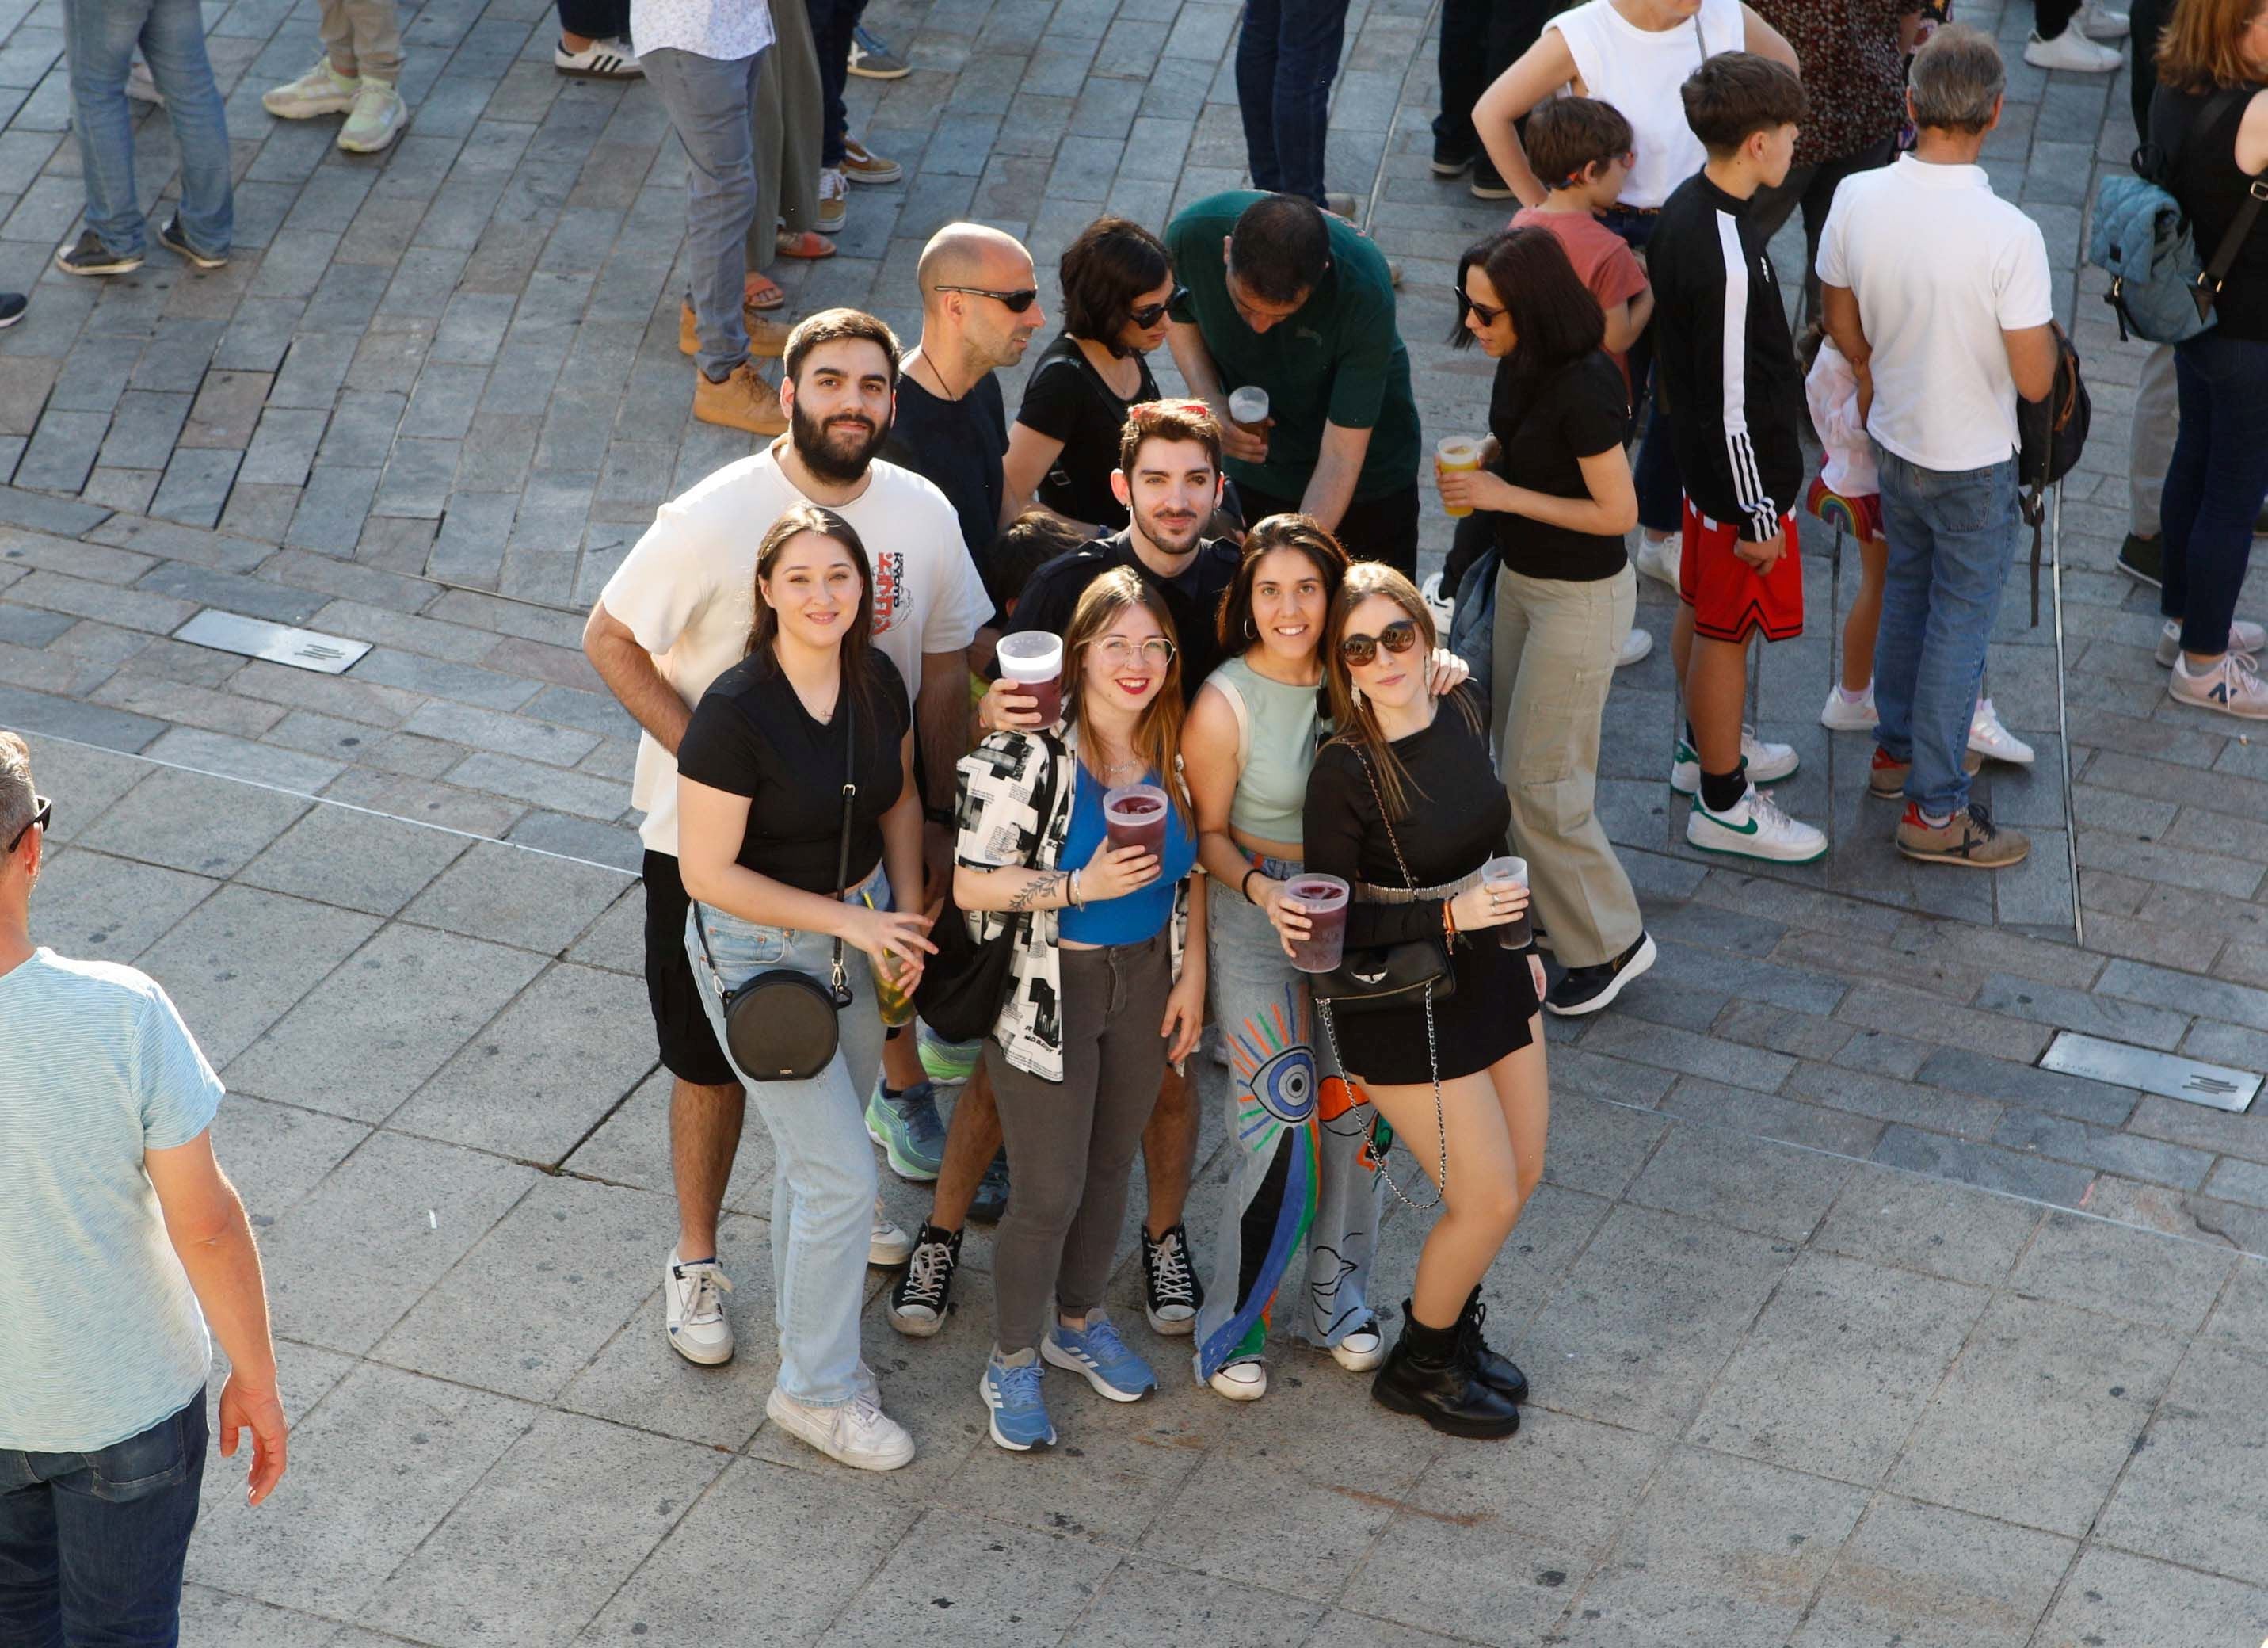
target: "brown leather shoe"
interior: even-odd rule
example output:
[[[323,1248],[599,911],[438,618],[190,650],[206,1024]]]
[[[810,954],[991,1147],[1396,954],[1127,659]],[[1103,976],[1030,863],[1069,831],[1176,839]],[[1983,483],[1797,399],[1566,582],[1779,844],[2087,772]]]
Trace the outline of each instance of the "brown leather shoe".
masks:
[[[1911,762],[1900,763],[1891,759],[1878,744],[1874,750],[1868,773],[1869,794],[1876,800],[1896,800],[1902,796],[1904,784],[1911,770]],[[1973,778],[1982,768],[1984,757],[1973,750],[1964,750],[1962,764],[1964,772]]]
[[[790,425],[775,388],[757,373],[752,363],[743,361],[722,382],[711,381],[704,373],[696,371],[693,413],[697,420],[768,436],[784,432]]]
[[[2008,867],[2021,861],[2029,854],[2029,842],[2021,832],[1993,824],[1984,807],[1975,803],[1951,817],[1944,825],[1933,828],[1922,822],[1918,809],[1910,802],[1895,831],[1895,843],[1901,854],[1918,861],[1991,869]]]
[[[752,355],[773,359],[783,356],[791,328],[787,324],[765,318],[752,307],[744,307],[743,316]],[[697,322],[690,303],[681,304],[679,346],[681,353],[691,357],[698,353]]]

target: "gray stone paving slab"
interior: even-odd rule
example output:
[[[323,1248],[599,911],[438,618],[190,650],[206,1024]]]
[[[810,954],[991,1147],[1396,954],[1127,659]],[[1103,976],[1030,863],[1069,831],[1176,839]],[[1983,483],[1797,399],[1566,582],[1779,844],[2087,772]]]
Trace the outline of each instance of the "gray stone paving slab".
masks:
[[[239,886],[218,890],[141,957],[144,968],[165,980],[181,1013],[198,1025],[198,1038],[209,1060],[218,1068],[235,1058],[377,928],[372,917]]]
[[[242,883],[382,916],[394,914],[473,844],[466,839],[373,815],[337,808],[319,808],[311,810],[238,873]]]
[[[404,913],[406,920],[553,955],[562,953],[623,894],[626,880],[621,873],[491,844],[478,844],[449,871],[441,875]]]
[[[2070,1564],[2073,1548],[2069,1541],[1940,1508],[1885,1497],[1874,1504],[1840,1555],[1803,1627],[1793,1640],[1793,1648],[1824,1648],[1862,1642],[1897,1642],[1904,1648],[2018,1648],[2033,1640],[2032,1630]]]
[[[92,852],[58,847],[45,861],[40,886],[41,940],[63,954],[95,952],[137,957],[217,887],[218,882],[158,866]]]

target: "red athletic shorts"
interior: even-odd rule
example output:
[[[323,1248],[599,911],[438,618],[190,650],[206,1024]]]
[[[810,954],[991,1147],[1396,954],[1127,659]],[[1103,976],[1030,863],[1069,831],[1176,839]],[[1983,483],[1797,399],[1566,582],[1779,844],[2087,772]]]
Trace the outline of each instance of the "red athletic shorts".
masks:
[[[1759,573],[1734,551],[1738,528],[1699,515],[1689,499],[1683,502],[1680,595],[1694,610],[1695,632],[1714,639],[1741,642],[1759,628],[1770,641],[1800,637],[1803,627],[1803,586],[1794,516],[1784,514],[1781,524],[1786,547],[1767,574]]]

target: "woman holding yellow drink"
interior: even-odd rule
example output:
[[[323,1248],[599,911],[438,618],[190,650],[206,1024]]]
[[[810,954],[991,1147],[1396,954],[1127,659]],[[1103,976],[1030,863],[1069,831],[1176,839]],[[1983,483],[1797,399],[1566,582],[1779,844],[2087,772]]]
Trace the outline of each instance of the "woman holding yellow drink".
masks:
[[[1499,551],[1492,653],[1491,731],[1511,806],[1514,848],[1528,860],[1535,915],[1565,971],[1543,1004],[1561,1016],[1598,1011],[1655,959],[1631,887],[1594,810],[1601,718],[1617,658],[1635,616],[1636,582],[1622,540],[1637,521],[1636,494],[1624,446],[1630,415],[1620,371],[1602,350],[1604,316],[1549,229],[1523,228],[1495,233],[1467,251],[1459,263],[1460,346],[1476,343],[1497,362],[1487,435],[1472,454],[1472,467],[1452,467],[1463,450],[1437,451],[1436,480],[1449,514],[1483,513]]]

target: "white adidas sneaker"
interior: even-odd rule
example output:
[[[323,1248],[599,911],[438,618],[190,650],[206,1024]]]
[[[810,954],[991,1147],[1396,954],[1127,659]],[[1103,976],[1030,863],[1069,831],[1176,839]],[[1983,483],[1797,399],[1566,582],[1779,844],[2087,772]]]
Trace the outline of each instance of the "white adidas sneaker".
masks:
[[[2022,766],[2031,765],[2036,756],[2032,747],[2005,728],[1988,698],[1980,698],[1972,716],[1967,748],[1984,758]]]

